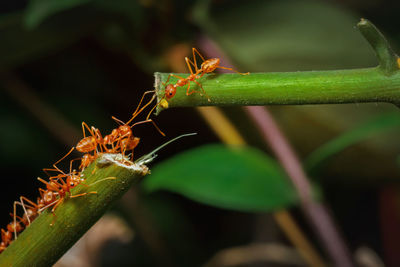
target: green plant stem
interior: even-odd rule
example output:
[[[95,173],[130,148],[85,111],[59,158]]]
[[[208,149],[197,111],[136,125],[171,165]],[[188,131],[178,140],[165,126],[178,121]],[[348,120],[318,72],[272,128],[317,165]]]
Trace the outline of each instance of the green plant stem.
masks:
[[[395,72],[399,70],[398,61],[397,63],[398,56],[394,52],[385,38],[381,32],[369,21],[365,19],[361,19],[361,21],[356,25],[362,34],[370,44],[374,50],[378,59],[379,63],[379,69],[382,70],[385,75],[390,75]]]
[[[400,103],[400,72],[398,71],[389,77],[384,75],[378,68],[369,68],[365,69],[324,71],[269,73],[253,73],[245,76],[237,74],[214,74],[206,75],[199,81],[210,98],[210,103],[206,97],[196,93],[189,96],[186,95],[186,87],[178,88],[175,96],[168,101],[169,107],[184,107],[212,105],[217,106],[260,105],[283,104],[328,104],[347,103],[380,102]],[[168,73],[155,73],[156,83],[156,90],[159,98],[164,97],[164,87],[163,82],[167,81]],[[170,82],[175,84],[176,80],[171,78]],[[191,88],[198,90],[199,89],[191,84]],[[157,110],[163,110],[160,105]],[[176,74],[183,77],[183,74]]]
[[[143,176],[149,173],[148,168],[144,165],[134,165],[136,169],[115,165],[101,157],[95,164],[91,164],[84,172],[85,184],[90,186],[79,185],[71,191],[73,195],[96,190],[97,194],[90,194],[75,198],[67,198],[56,210],[54,215],[50,212],[51,208],[47,209],[26,228],[18,237],[0,256],[0,266],[51,266],[99,219],[112,204],[116,200]],[[116,177],[116,179],[100,180],[108,177]],[[96,164],[96,169],[92,173]],[[92,184],[97,181],[98,183]]]
[[[400,105],[400,74],[397,57],[384,37],[372,23],[363,18],[357,25],[360,31],[373,48],[378,58],[379,65],[374,68],[326,71],[289,72],[271,73],[253,73],[249,75],[231,74],[208,74],[198,80],[211,100],[199,93],[195,93],[189,96],[186,95],[187,86],[178,87],[176,95],[168,101],[168,107],[219,106],[290,104],[296,105],[313,104],[361,103],[368,102],[387,102]],[[155,73],[155,87],[159,101],[165,97],[165,83],[170,73]],[[191,90],[202,91],[195,83],[190,82]],[[167,106],[160,104],[157,108],[157,114]],[[177,78],[171,77],[169,83],[173,84],[177,83]],[[185,78],[189,74],[175,74]]]

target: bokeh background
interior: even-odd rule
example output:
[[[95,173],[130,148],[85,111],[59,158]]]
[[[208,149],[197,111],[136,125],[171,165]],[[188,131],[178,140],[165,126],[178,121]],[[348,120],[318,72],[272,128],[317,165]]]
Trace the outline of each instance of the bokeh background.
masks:
[[[192,47],[196,47],[207,57],[218,54],[239,70],[252,72],[326,70],[371,67],[377,64],[373,51],[355,27],[360,18],[369,18],[385,35],[395,50],[399,52],[400,36],[398,17],[400,2],[392,0],[311,1],[305,0],[255,1],[97,0],[15,0],[0,2],[0,166],[2,181],[0,197],[0,217],[3,228],[9,221],[13,201],[22,195],[35,200],[40,183],[35,178],[45,176],[41,169],[50,166],[82,138],[81,121],[107,132],[116,127],[112,114],[125,122],[129,119],[143,93],[153,88],[153,72],[184,71],[184,57],[190,55]],[[398,195],[400,114],[395,106],[383,103],[339,105],[277,106],[269,108],[302,162],[323,144],[349,133],[351,141],[337,142],[334,155],[308,173],[330,211],[351,252],[355,253],[362,248],[368,248],[368,255],[379,258],[388,266],[399,266],[400,262],[399,201]],[[93,235],[101,239],[84,248],[85,256],[67,256],[59,265],[78,264],[86,266],[202,266],[223,249],[259,242],[284,245],[288,250],[292,246],[278,228],[268,212],[253,213],[212,207],[165,190],[149,194],[142,191],[139,186],[110,211],[111,222]],[[180,140],[161,151],[156,165],[182,151],[221,141],[195,109],[181,108],[164,111],[153,119],[168,137],[163,137],[150,125],[137,126],[133,133],[142,139],[134,154],[139,156],[149,152],[171,138],[183,133],[198,132],[198,136]],[[269,154],[259,134],[240,108],[225,108],[224,112],[234,123],[250,144]],[[297,205],[291,205],[290,210],[303,230],[324,258],[325,254]],[[303,263],[286,262],[284,257],[280,260],[238,266],[297,266]]]

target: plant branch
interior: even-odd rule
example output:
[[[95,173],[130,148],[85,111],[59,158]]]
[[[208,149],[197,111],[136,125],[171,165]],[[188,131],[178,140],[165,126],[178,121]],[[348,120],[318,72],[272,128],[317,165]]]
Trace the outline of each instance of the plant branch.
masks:
[[[51,213],[49,208],[34,220],[32,224],[23,231],[18,237],[0,256],[0,266],[51,266],[105,213],[107,209],[129,189],[131,185],[139,181],[141,177],[149,173],[148,169],[145,165],[135,164],[128,166],[120,163],[116,157],[121,156],[118,154],[108,154],[98,159],[96,163],[89,166],[84,172],[85,184],[90,186],[79,185],[70,192],[74,195],[95,190],[98,194],[90,194],[75,198],[67,198],[56,210],[54,215]],[[117,177],[114,179],[100,180],[108,177]]]
[[[394,52],[385,38],[381,32],[369,21],[365,19],[361,19],[361,21],[356,25],[364,37],[370,44],[374,50],[377,56],[379,63],[379,67],[386,75],[390,75],[395,72],[399,70],[398,60],[398,56]]]
[[[168,105],[158,105],[157,113],[168,107],[220,106],[262,105],[281,104],[329,104],[375,102],[388,102],[398,105],[400,101],[400,74],[397,55],[393,51],[386,40],[373,24],[363,18],[357,25],[362,34],[374,49],[379,61],[379,66],[371,68],[325,71],[287,72],[273,73],[253,73],[249,75],[231,74],[206,74],[199,80],[211,101],[210,103],[206,97],[196,93],[189,96],[186,95],[187,86],[179,87],[175,96],[168,101]],[[156,73],[155,75],[155,86],[159,100],[165,97],[165,83],[170,73]],[[190,90],[199,90],[198,86],[194,83],[190,83]],[[175,84],[178,80],[172,76],[169,83]],[[189,74],[175,74],[186,78]]]
[[[212,102],[207,102],[207,98],[197,93],[189,96],[186,95],[186,87],[178,88],[176,95],[168,103],[169,107],[217,106],[265,105],[278,104],[329,104],[375,102],[383,102],[400,103],[400,72],[395,72],[389,77],[384,75],[379,68],[374,68],[347,70],[270,73],[252,73],[246,76],[235,74],[214,74],[206,75],[199,80]],[[164,98],[164,83],[170,73],[155,73],[157,95],[159,99]],[[171,78],[169,82],[176,83],[176,79]],[[158,109],[158,113],[164,108],[160,105]],[[176,75],[185,77],[185,73]],[[199,89],[192,84],[193,89]]]

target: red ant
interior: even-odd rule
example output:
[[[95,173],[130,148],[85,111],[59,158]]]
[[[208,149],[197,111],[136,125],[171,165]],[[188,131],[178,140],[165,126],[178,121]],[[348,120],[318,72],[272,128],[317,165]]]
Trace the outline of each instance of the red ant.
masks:
[[[2,240],[0,244],[0,253],[4,251],[12,241],[12,232],[8,231],[6,231],[3,229],[1,229],[1,240]]]
[[[11,214],[13,218],[13,228],[15,239],[17,239],[17,233],[21,232],[24,228],[21,224],[26,227],[30,225],[33,220],[39,215],[39,206],[35,203],[27,198],[23,196],[21,196],[19,201],[15,201],[13,206],[14,208],[14,213]],[[24,216],[20,217],[16,215],[16,205],[21,205],[24,211]],[[17,217],[19,220],[19,222],[16,221]]]
[[[39,212],[49,207],[53,206],[51,212],[54,213],[55,209],[63,202],[65,198],[67,193],[69,193],[69,197],[73,198],[90,194],[94,194],[98,193],[94,191],[92,192],[87,192],[75,195],[71,194],[70,190],[76,186],[81,183],[80,173],[73,173],[67,174],[60,174],[56,176],[50,177],[48,182],[38,177],[38,180],[42,182],[46,185],[46,190],[42,191],[43,193],[43,201],[45,206],[39,209]],[[45,197],[50,197],[49,199],[45,199]],[[65,181],[62,179],[66,177]],[[52,191],[54,193],[48,193]]]
[[[196,93],[199,91],[192,90],[190,93],[190,82],[192,81],[196,83],[201,89],[201,90],[208,99],[209,103],[211,101],[202,86],[197,80],[203,77],[205,74],[213,72],[217,68],[229,70],[236,72],[242,75],[248,75],[249,72],[245,73],[241,73],[237,71],[232,68],[222,67],[224,66],[219,66],[221,60],[218,58],[205,59],[196,48],[192,48],[193,60],[192,62],[188,57],[184,57],[191,74],[186,78],[173,74],[169,74],[167,81],[163,85],[167,84],[171,76],[179,79],[175,84],[168,84],[165,89],[165,96],[168,100],[172,98],[176,93],[176,88],[184,86],[188,84],[186,95],[188,96],[194,93]],[[200,69],[198,68],[196,58],[196,53],[201,58],[203,62],[201,64]],[[195,72],[193,72],[191,65],[195,68]]]
[[[117,128],[112,130],[111,134],[105,136],[103,145],[112,145],[112,153],[121,152],[124,156],[126,151],[132,150],[132,159],[133,157],[133,151],[135,147],[139,144],[140,138],[134,136],[132,130],[133,127],[140,124],[151,122],[160,133],[164,136],[166,136],[157,126],[152,119],[148,119],[151,113],[157,105],[153,107],[147,116],[146,120],[134,123],[132,125],[128,125],[155,99],[154,91],[146,91],[143,95],[137,107],[129,121],[125,123],[113,116],[111,118],[121,125]],[[143,101],[146,94],[153,93],[152,98],[142,107],[140,107]]]
[[[100,149],[102,153],[103,151],[104,145],[103,147],[104,140],[100,132],[100,130],[92,126],[91,128],[84,122],[82,122],[82,127],[83,135],[84,137],[80,140],[76,146],[76,149],[80,152],[85,153],[81,159],[81,164],[79,167],[80,171],[81,170],[85,169],[88,165],[96,159],[98,155],[97,147],[100,146]],[[85,127],[91,135],[86,137],[86,136]],[[93,150],[94,154],[92,155],[90,154]]]

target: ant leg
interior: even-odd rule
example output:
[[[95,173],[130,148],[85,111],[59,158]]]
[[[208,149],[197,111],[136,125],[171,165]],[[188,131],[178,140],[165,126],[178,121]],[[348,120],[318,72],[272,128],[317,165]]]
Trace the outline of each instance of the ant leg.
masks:
[[[82,122],[82,129],[84,138],[86,138],[85,131],[85,127],[91,135],[97,140],[96,137],[95,133],[93,131],[93,127],[94,129],[93,125],[91,129],[85,122]],[[94,150],[94,154],[97,155],[97,141],[96,143],[96,149]]]
[[[70,162],[70,174],[72,171],[72,166],[74,161],[81,160],[81,158],[74,158],[76,159],[72,159]]]
[[[38,211],[41,212],[44,210],[45,210],[50,207],[61,201],[61,197],[60,199],[58,199],[43,207]]]
[[[39,177],[37,179],[43,183],[46,184],[47,188],[49,188],[49,190],[53,191],[57,191],[58,193],[59,189],[59,188],[56,187],[48,182],[44,180]],[[58,182],[54,181],[51,181],[56,184],[56,185],[61,187],[61,186]]]
[[[189,82],[187,89],[186,95],[189,96],[193,94],[194,93],[200,93],[201,95],[201,92],[196,90],[192,89],[192,91],[190,91],[190,86],[191,86]],[[192,82],[194,82],[201,88],[202,88],[201,84],[199,82],[195,81]]]
[[[147,123],[151,122],[154,126],[160,133],[160,135],[161,133],[164,137],[165,135],[156,124],[152,119],[148,119],[143,121],[137,122],[131,126],[133,127],[133,126],[145,123]]]
[[[196,63],[195,57],[195,53],[197,53],[202,60],[205,61],[207,61],[205,59],[196,48],[192,48],[193,56],[193,57]]]
[[[64,198],[60,198],[59,200],[58,198],[58,201],[54,206],[51,211],[54,217],[52,222],[51,222],[50,226],[53,226],[54,225],[54,221],[56,216],[56,214],[54,213],[56,209],[64,200]]]
[[[17,201],[14,201],[13,208],[14,213],[13,214],[13,221],[14,239],[17,239],[16,223],[16,207]]]
[[[191,84],[190,83],[189,81],[186,93],[187,97],[188,96],[196,92],[197,91],[192,90],[192,92],[189,92]]]
[[[56,182],[60,180],[61,179],[62,181],[62,178],[68,176],[67,174],[60,174],[58,175],[49,177],[49,181],[52,182]],[[59,185],[58,183],[57,185]]]
[[[96,154],[97,150],[97,145],[100,145],[100,150],[102,154],[103,152],[103,138],[99,129],[98,129],[93,126],[91,128],[92,130],[95,135],[94,138],[95,136],[96,144],[96,148],[94,153]],[[97,141],[100,140],[100,142]]]
[[[212,102],[211,101],[208,95],[204,89],[202,85],[203,84],[198,83],[200,82],[194,81],[201,89],[204,95],[207,97],[208,101],[208,102]]]
[[[146,120],[148,120],[150,116],[154,110],[154,109],[160,105],[161,101],[157,103],[156,102],[156,106],[155,104],[154,106],[149,112],[146,117]],[[155,93],[154,95],[154,99],[156,97]],[[166,97],[164,96],[162,99],[163,99]]]
[[[45,172],[50,178],[51,176],[49,172],[50,171],[60,172],[59,171],[59,170],[51,168],[44,168],[42,169],[44,173]]]
[[[32,208],[37,209],[38,207],[38,205],[32,201],[27,198],[23,196],[21,196],[20,199],[20,201],[22,205],[21,205],[23,209],[25,214],[26,214],[28,222],[28,225],[32,224],[31,223],[29,216],[27,212],[26,207],[27,206],[32,209]],[[26,205],[25,205],[24,201],[29,203],[32,206]]]
[[[194,63],[196,66],[196,73],[200,73],[202,71],[200,68],[200,70],[197,68],[196,55],[195,53],[197,53],[204,63],[204,61],[206,61],[205,59],[196,48],[192,48],[193,57]],[[204,76],[204,73],[203,74]]]
[[[222,68],[220,69],[230,70],[242,75],[249,75],[250,73],[249,72],[245,73],[242,73],[237,71],[232,68],[222,67],[223,66],[218,66],[215,68]]]
[[[151,104],[156,97],[155,91],[148,91],[144,93],[143,98],[145,94],[149,93],[153,93],[153,94],[150,100],[139,110],[138,111],[138,107],[132,117],[126,124],[127,125],[129,125],[133,120],[138,115],[148,106]],[[154,109],[153,107],[152,111]]]
[[[208,95],[205,91],[200,83],[194,80],[193,82],[195,82],[201,90],[201,91],[194,90],[190,91],[189,92],[190,85],[189,83],[189,86],[188,86],[186,95],[188,96],[195,93],[199,93],[202,97],[203,95],[203,94],[207,97],[208,101],[208,102],[212,102],[211,101]]]
[[[197,74],[198,70],[198,69],[194,62],[192,62],[189,58],[185,57],[185,60],[187,65],[189,69],[191,74],[194,74],[192,69],[191,66],[192,64],[195,68]]]
[[[174,77],[180,79],[187,79],[182,77],[171,73],[170,75],[169,73],[169,75],[166,82],[163,83],[163,85],[165,85],[169,82],[170,78],[170,77]]]
[[[87,192],[75,195],[71,195],[68,197],[73,198],[84,196],[90,194],[97,194],[97,192],[95,191],[90,191],[92,192]]]
[[[62,173],[64,174],[64,172],[59,169],[56,165],[66,158],[69,154],[71,154],[74,149],[74,147],[72,147],[70,151],[59,160],[55,163],[53,165],[54,168],[58,170]]]
[[[87,129],[90,134],[94,137],[95,137],[95,135],[92,131],[90,127],[84,122],[82,122],[82,129],[84,138],[86,137],[85,132],[85,128]]]
[[[161,84],[165,85],[169,82],[170,78],[172,75],[173,74],[169,74],[169,75],[166,81]]]
[[[56,162],[53,165],[54,169],[48,168],[44,168],[42,169],[49,177],[50,175],[48,171],[53,171],[60,172],[60,173],[65,175],[65,174],[61,169],[57,167],[57,164],[63,160],[70,154],[71,154],[74,149],[74,147],[72,147],[70,151],[60,159]]]
[[[140,101],[136,109],[133,113],[132,116],[136,117],[138,113],[139,114],[143,109],[143,107],[139,112],[139,109],[143,101],[145,96],[150,93],[151,93],[155,94],[155,90],[150,90],[145,92],[144,92]],[[145,107],[148,105],[146,104],[144,107]],[[152,98],[153,100],[153,97]]]

